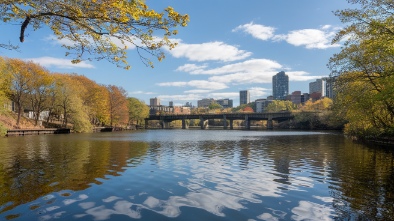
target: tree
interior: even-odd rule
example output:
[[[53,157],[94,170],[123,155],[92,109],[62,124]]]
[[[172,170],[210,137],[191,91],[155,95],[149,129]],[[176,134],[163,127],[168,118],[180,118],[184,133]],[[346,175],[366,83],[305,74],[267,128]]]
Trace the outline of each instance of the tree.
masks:
[[[109,104],[110,122],[110,126],[113,126],[117,124],[127,124],[129,120],[129,115],[128,108],[127,95],[126,91],[122,88],[114,85],[108,85],[107,87],[109,99]]]
[[[390,136],[394,135],[394,54],[394,6],[392,1],[380,0],[347,0],[351,3],[359,3],[360,7],[353,9],[341,10],[334,13],[345,23],[350,24],[339,32],[336,36],[333,42],[338,42],[345,38],[344,46],[340,52],[331,57],[328,65],[331,70],[331,75],[339,78],[336,82],[337,98],[337,106],[340,106],[344,115],[349,122],[345,129],[345,132],[360,137],[375,136]],[[361,114],[359,119],[351,116]],[[349,97],[352,93],[353,97]]]
[[[290,101],[276,100],[274,100],[267,106],[266,110],[269,112],[290,111],[297,109],[296,105]]]
[[[36,30],[46,25],[51,29],[56,37],[64,42],[69,42],[62,45],[67,51],[65,56],[72,55],[73,59],[72,62],[77,63],[83,60],[90,59],[106,59],[120,67],[128,69],[130,66],[127,61],[126,50],[130,47],[135,47],[140,57],[144,63],[153,67],[152,61],[140,53],[145,52],[156,57],[160,60],[165,57],[161,49],[163,47],[173,48],[177,45],[168,38],[177,34],[176,26],[186,26],[189,19],[187,14],[183,15],[177,12],[171,7],[167,7],[164,11],[160,13],[148,8],[144,0],[125,0],[121,1],[115,0],[92,0],[70,1],[56,0],[46,1],[20,0],[16,1],[12,0],[0,0],[0,16],[5,23],[14,22],[21,22],[20,42],[24,41],[26,28],[30,25]],[[12,45],[2,44],[3,48],[12,48]]]
[[[212,103],[207,107],[211,110],[218,109],[220,109],[223,107],[221,105],[215,102],[214,102]]]
[[[109,124],[108,95],[108,91],[106,87],[98,84],[94,81],[84,76],[80,75],[73,75],[72,77],[76,80],[80,82],[85,89],[85,93],[80,95],[83,101],[83,103],[87,108],[89,117],[92,124],[97,125],[102,125]]]
[[[83,105],[83,101],[79,95],[85,93],[85,88],[77,80],[73,78],[73,75],[61,74],[55,75],[56,87],[56,105],[59,109],[59,114],[63,115],[63,122],[62,126],[67,127],[69,122],[73,123],[73,129],[77,132],[90,132],[92,129],[89,119],[87,108]]]
[[[129,120],[130,122],[134,122],[138,125],[146,118],[149,116],[149,107],[143,102],[137,99],[138,98],[129,97],[128,99],[127,97],[128,104],[129,116]]]
[[[42,111],[46,110],[49,105],[48,102],[50,102],[51,91],[53,90],[54,84],[53,76],[51,76],[49,72],[38,64],[32,64],[31,79],[28,86],[28,99],[30,104],[30,108],[31,108],[34,114],[35,126],[37,126],[40,115]]]
[[[26,104],[27,96],[29,89],[30,83],[32,80],[32,71],[33,73],[36,65],[32,62],[25,62],[21,60],[17,59],[7,59],[7,69],[5,73],[6,77],[6,83],[8,86],[9,90],[6,91],[8,98],[14,102],[16,106],[17,116],[17,120],[16,125],[19,126],[20,120],[23,110],[23,105]]]

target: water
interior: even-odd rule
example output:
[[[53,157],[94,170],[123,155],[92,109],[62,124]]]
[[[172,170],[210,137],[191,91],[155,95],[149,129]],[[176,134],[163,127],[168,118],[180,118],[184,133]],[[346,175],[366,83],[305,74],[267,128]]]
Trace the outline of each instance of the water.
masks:
[[[33,136],[4,138],[0,140],[0,220],[134,220],[309,220],[394,220],[394,152],[389,148],[369,147],[351,142],[339,134],[326,132],[205,130],[149,130],[132,132]]]

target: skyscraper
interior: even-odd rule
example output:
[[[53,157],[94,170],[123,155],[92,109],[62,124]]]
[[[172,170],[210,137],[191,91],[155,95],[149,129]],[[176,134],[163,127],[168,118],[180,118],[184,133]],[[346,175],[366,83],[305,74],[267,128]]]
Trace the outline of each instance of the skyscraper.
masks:
[[[288,94],[289,90],[289,78],[285,73],[283,70],[272,77],[272,83],[273,89],[272,87],[274,101],[275,100],[285,100]]]
[[[160,99],[156,97],[154,98],[150,98],[150,105],[151,107],[155,107],[160,106]]]
[[[310,82],[309,85],[309,92],[310,94],[315,93],[320,93],[322,98],[323,97],[326,96],[326,78],[321,78],[323,79],[318,79],[314,82]]]
[[[251,103],[250,102],[250,95],[248,90],[242,90],[244,91],[240,91],[240,105],[245,104]]]

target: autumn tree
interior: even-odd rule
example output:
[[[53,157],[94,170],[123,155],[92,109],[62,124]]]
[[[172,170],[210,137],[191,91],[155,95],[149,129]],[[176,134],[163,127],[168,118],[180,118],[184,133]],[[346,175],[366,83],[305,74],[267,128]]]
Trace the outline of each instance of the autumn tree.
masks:
[[[32,62],[26,62],[19,59],[7,59],[7,67],[5,72],[6,82],[8,89],[6,92],[9,99],[15,103],[17,115],[17,120],[16,125],[19,126],[20,121],[24,108],[22,107],[26,104],[27,98],[27,92],[28,94],[30,84],[32,80],[32,74],[35,70],[36,65]]]
[[[161,60],[165,57],[161,47],[173,48],[177,44],[169,39],[173,35],[177,35],[177,26],[186,26],[189,19],[187,14],[183,15],[177,12],[171,7],[167,7],[161,12],[149,9],[144,0],[126,0],[122,1],[114,0],[91,0],[72,1],[56,0],[46,1],[20,0],[16,1],[12,0],[0,0],[0,16],[5,23],[13,23],[20,22],[21,26],[19,41],[23,42],[25,38],[25,30],[30,27],[36,30],[46,26],[50,28],[57,39],[67,42],[62,45],[67,51],[66,56],[70,55],[73,59],[72,62],[77,63],[83,60],[98,59],[96,60],[106,59],[120,67],[128,69],[130,66],[127,61],[127,49],[135,47],[140,57],[144,63],[153,67],[153,64],[144,52]],[[3,43],[0,47],[12,49],[12,45]]]
[[[127,95],[126,91],[122,88],[114,85],[108,85],[107,88],[108,92],[109,106],[110,122],[110,126],[114,126],[118,125],[127,124],[129,120],[128,104],[127,99]]]
[[[103,85],[99,85],[94,81],[84,76],[80,75],[73,75],[73,78],[80,82],[85,89],[85,93],[80,95],[84,105],[87,107],[90,121],[93,125],[102,125],[109,124],[108,96],[108,92],[107,88]]]
[[[349,122],[346,128],[348,134],[360,137],[377,136],[390,136],[394,135],[394,54],[394,5],[392,1],[378,0],[367,0],[363,1],[353,0],[348,0],[350,3],[359,4],[360,8],[341,10],[335,13],[343,23],[349,24],[345,28],[338,33],[333,42],[338,42],[344,39],[344,45],[342,49],[339,53],[332,56],[328,65],[331,70],[331,75],[337,78],[336,84],[337,96],[337,105],[341,107],[344,115]]]
[[[84,93],[85,88],[80,84],[77,80],[73,79],[73,75],[60,74],[55,75],[56,89],[56,100],[55,104],[59,111],[58,114],[63,116],[63,122],[62,126],[67,127],[69,123],[73,123],[73,129],[77,132],[88,132],[92,131],[92,127],[90,123],[87,108],[83,105],[83,101],[79,95]]]
[[[289,101],[278,100],[274,100],[267,106],[266,111],[271,112],[287,111],[291,111],[297,109],[297,107],[293,102]]]
[[[29,106],[33,112],[34,116],[35,126],[37,126],[40,115],[42,111],[46,110],[49,105],[48,102],[50,102],[51,97],[51,93],[54,89],[54,81],[52,75],[45,69],[41,66],[37,64],[31,64],[31,79],[28,84],[27,97],[29,104]]]
[[[130,122],[134,122],[138,125],[142,123],[146,117],[147,118],[149,115],[149,108],[144,102],[137,99],[137,98],[130,97],[128,98],[127,99],[128,103],[129,119]]]

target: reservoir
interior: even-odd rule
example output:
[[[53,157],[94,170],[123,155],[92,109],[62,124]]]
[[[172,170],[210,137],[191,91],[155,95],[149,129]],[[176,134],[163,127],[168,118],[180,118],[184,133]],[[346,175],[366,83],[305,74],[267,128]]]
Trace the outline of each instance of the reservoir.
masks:
[[[196,220],[250,221],[268,220],[394,220],[394,148],[356,143],[335,132],[211,130],[147,130],[127,132],[53,135],[41,135],[0,138],[0,220],[44,221],[49,220]]]

